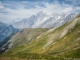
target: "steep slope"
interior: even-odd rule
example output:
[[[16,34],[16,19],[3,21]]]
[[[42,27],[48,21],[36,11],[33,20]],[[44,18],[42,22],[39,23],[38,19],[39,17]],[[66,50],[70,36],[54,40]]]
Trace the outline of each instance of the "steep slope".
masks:
[[[9,39],[10,41],[11,37],[16,33],[13,33],[11,34],[7,37],[5,39],[4,38],[2,42],[0,42],[0,54],[4,53],[8,48],[8,45],[11,43],[7,43]]]
[[[42,34],[48,30],[50,29],[46,28],[25,28],[27,29],[23,29],[21,30],[11,38],[8,42],[9,43],[10,41],[9,47],[16,46],[24,44],[28,44],[30,41],[30,43],[36,39],[37,37],[38,39],[38,36]]]
[[[50,54],[55,53],[62,51],[65,51],[66,50],[74,47],[78,45],[79,47],[79,43],[78,43],[80,40],[80,31],[79,33],[80,29],[80,14],[67,23],[60,27],[55,29],[54,31],[50,32],[47,33],[42,36],[36,40],[34,40],[36,41],[32,43],[36,43],[34,44],[34,48],[31,49],[30,47],[30,52],[44,53],[50,53],[48,54],[52,53]],[[36,42],[37,40],[39,42]],[[44,42],[45,43],[42,42],[43,40]],[[37,48],[39,49],[37,50],[36,51]],[[39,48],[37,47],[41,47]]]
[[[57,28],[51,29],[47,31],[47,32],[42,34],[38,36],[39,37],[35,39],[35,40],[28,44],[22,44],[24,45],[14,47],[4,53],[4,55],[15,56],[22,57],[26,58],[24,57],[30,58],[34,58],[32,59],[36,58],[32,56],[36,55],[34,56],[40,55],[42,59],[43,58],[44,59],[44,57],[41,56],[44,55],[48,55],[48,59],[50,56],[50,58],[54,57],[52,58],[68,58],[66,57],[71,58],[80,58],[80,51],[79,53],[80,47],[80,14],[79,14],[71,20],[65,24]],[[28,55],[29,53],[29,57]],[[47,60],[47,57],[46,58]]]

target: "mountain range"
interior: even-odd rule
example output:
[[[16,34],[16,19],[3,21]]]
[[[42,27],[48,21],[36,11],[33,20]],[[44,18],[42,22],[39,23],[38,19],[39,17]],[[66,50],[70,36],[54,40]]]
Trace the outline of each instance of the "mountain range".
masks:
[[[0,22],[0,48],[2,44],[5,44],[3,43],[2,43],[5,39],[6,38],[10,36],[12,34],[16,34],[14,33],[18,32],[18,29],[14,28],[12,25],[8,25],[2,22]]]
[[[61,14],[55,13],[51,13],[53,14],[43,11],[38,12],[37,14],[33,15],[28,18],[23,19],[19,19],[19,18],[13,21],[9,22],[9,25],[10,23],[13,27],[22,29],[25,28],[52,28],[63,25],[65,23],[72,19],[76,14],[75,13],[67,14],[63,13]]]
[[[13,58],[15,59],[13,60],[20,58],[25,59],[23,58],[28,59],[41,59],[45,60],[44,59],[48,60],[46,59],[50,60],[48,59],[57,60],[71,60],[80,58],[80,13],[74,17],[70,20],[66,20],[66,22],[59,26],[54,28],[28,28],[20,30],[19,32],[12,36],[12,38],[10,38],[6,44],[2,47],[4,50],[6,45],[8,48],[4,53],[4,54],[0,55],[3,57],[5,56],[12,59]],[[71,18],[70,16],[72,16],[67,15]],[[57,19],[60,18],[59,16]],[[41,16],[43,17],[45,15]],[[43,18],[41,18],[42,21]],[[29,23],[31,23],[30,21]],[[30,24],[29,26],[31,26]]]

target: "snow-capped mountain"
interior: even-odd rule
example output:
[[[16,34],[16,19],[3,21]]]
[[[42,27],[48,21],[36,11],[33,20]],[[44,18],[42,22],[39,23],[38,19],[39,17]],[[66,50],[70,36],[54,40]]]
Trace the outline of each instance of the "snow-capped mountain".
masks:
[[[75,13],[67,14],[61,13],[63,14],[53,13],[52,14],[47,12],[41,11],[39,12],[35,15],[32,15],[31,17],[23,19],[19,19],[15,20],[14,21],[9,24],[11,24],[16,28],[53,28],[61,25],[65,23],[71,19],[75,16]]]
[[[63,13],[61,14],[57,14],[53,13],[53,15],[52,13],[53,17],[51,17],[48,19],[38,27],[48,28],[46,27],[53,28],[59,26],[60,26],[65,23],[72,19],[75,15],[75,13],[72,13],[68,15]]]

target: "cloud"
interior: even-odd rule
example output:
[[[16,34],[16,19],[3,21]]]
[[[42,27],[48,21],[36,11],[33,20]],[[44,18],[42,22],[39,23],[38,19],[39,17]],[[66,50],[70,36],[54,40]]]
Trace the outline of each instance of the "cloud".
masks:
[[[0,9],[3,9],[4,7],[0,1]]]
[[[20,2],[19,1],[17,2],[17,1],[5,1],[5,2],[0,2],[0,7],[1,7],[1,10],[0,10],[0,20],[3,21],[1,20],[2,19],[4,18],[4,22],[5,20],[8,20],[7,22],[18,18],[27,18],[33,15],[38,13],[38,12],[40,12],[40,11],[46,11],[51,13],[68,13],[68,12],[72,12],[74,10],[74,12],[80,9],[79,7],[75,7],[75,6],[69,4],[66,4],[62,1],[62,3],[60,3],[60,1],[56,0],[54,1],[54,0],[51,1],[51,2],[49,2],[46,0],[41,2],[41,3],[40,0],[39,1],[31,2],[31,1],[20,1]],[[73,9],[76,8],[75,10]],[[2,6],[2,7],[1,6]]]
[[[3,12],[7,12],[7,15],[5,14],[2,15],[5,16],[5,18],[11,19],[12,20],[17,18],[27,18],[30,17],[31,15],[37,14],[38,12],[40,12],[40,11],[47,11],[47,12],[51,12],[51,13],[57,13],[57,12],[59,13],[60,9],[57,9],[57,7],[60,7],[61,6],[56,3],[56,4],[51,4],[47,2],[43,2],[42,4],[44,5],[45,7],[38,5],[38,2],[34,3],[35,4],[35,8],[25,8],[25,6],[27,6],[27,4],[24,5],[23,3],[22,6],[21,5],[17,6],[18,9],[12,9],[11,6],[10,7],[7,7],[2,10]],[[22,6],[24,6],[23,8]],[[29,6],[29,7],[31,7]],[[12,6],[13,6],[13,5]],[[21,6],[21,7],[20,6]],[[19,7],[19,8],[18,7]],[[58,11],[59,10],[59,11]]]
[[[63,0],[65,1],[62,0],[64,3],[75,6],[76,8],[76,6],[80,6],[80,0]]]
[[[66,8],[61,12],[66,13],[67,13],[73,10],[72,7],[68,7]]]
[[[80,7],[76,7],[77,10],[80,10]]]

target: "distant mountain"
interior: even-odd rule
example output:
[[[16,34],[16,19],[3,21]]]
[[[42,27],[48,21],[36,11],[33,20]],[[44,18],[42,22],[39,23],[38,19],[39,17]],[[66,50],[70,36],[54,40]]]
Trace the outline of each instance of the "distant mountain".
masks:
[[[0,43],[2,41],[7,37],[12,34],[17,32],[19,30],[15,28],[11,25],[8,25],[4,23],[0,22]]]
[[[53,16],[48,19],[43,23],[38,27],[48,28],[46,27],[51,28],[52,28],[60,26],[64,24],[70,20],[75,16],[75,13],[72,13],[68,15],[63,13],[61,14],[54,13],[51,15]]]
[[[38,26],[40,22],[40,25],[42,21],[43,22],[50,16],[45,12],[42,12],[42,11],[36,14],[37,15],[32,15],[31,17],[23,19],[18,19],[11,22],[8,24],[12,24],[15,28],[28,28],[37,27],[37,24]],[[43,20],[44,18],[45,20]]]
[[[1,32],[7,28],[8,26],[8,25],[0,21],[0,32]]]
[[[56,60],[58,59],[63,60],[67,59],[70,60],[76,58],[74,59],[79,58],[80,58],[80,14],[79,14],[71,20],[64,24],[59,27],[47,30],[43,29],[38,30],[34,29],[29,30],[25,29],[19,32],[10,39],[9,42],[12,42],[7,46],[14,47],[10,49],[3,54],[4,56],[8,56],[13,57],[11,56],[15,57],[14,56],[16,57],[30,59],[49,59]],[[41,33],[38,35],[36,35],[40,32],[41,32],[43,33]],[[43,32],[44,31],[44,34]]]
[[[31,17],[23,19],[18,19],[11,22],[8,24],[12,24],[15,28],[53,28],[61,25],[65,23],[71,19],[76,15],[75,13],[67,14],[69,15],[62,13],[63,14],[53,13],[51,14],[47,12],[40,11],[40,13],[39,11],[36,15],[32,15]]]

